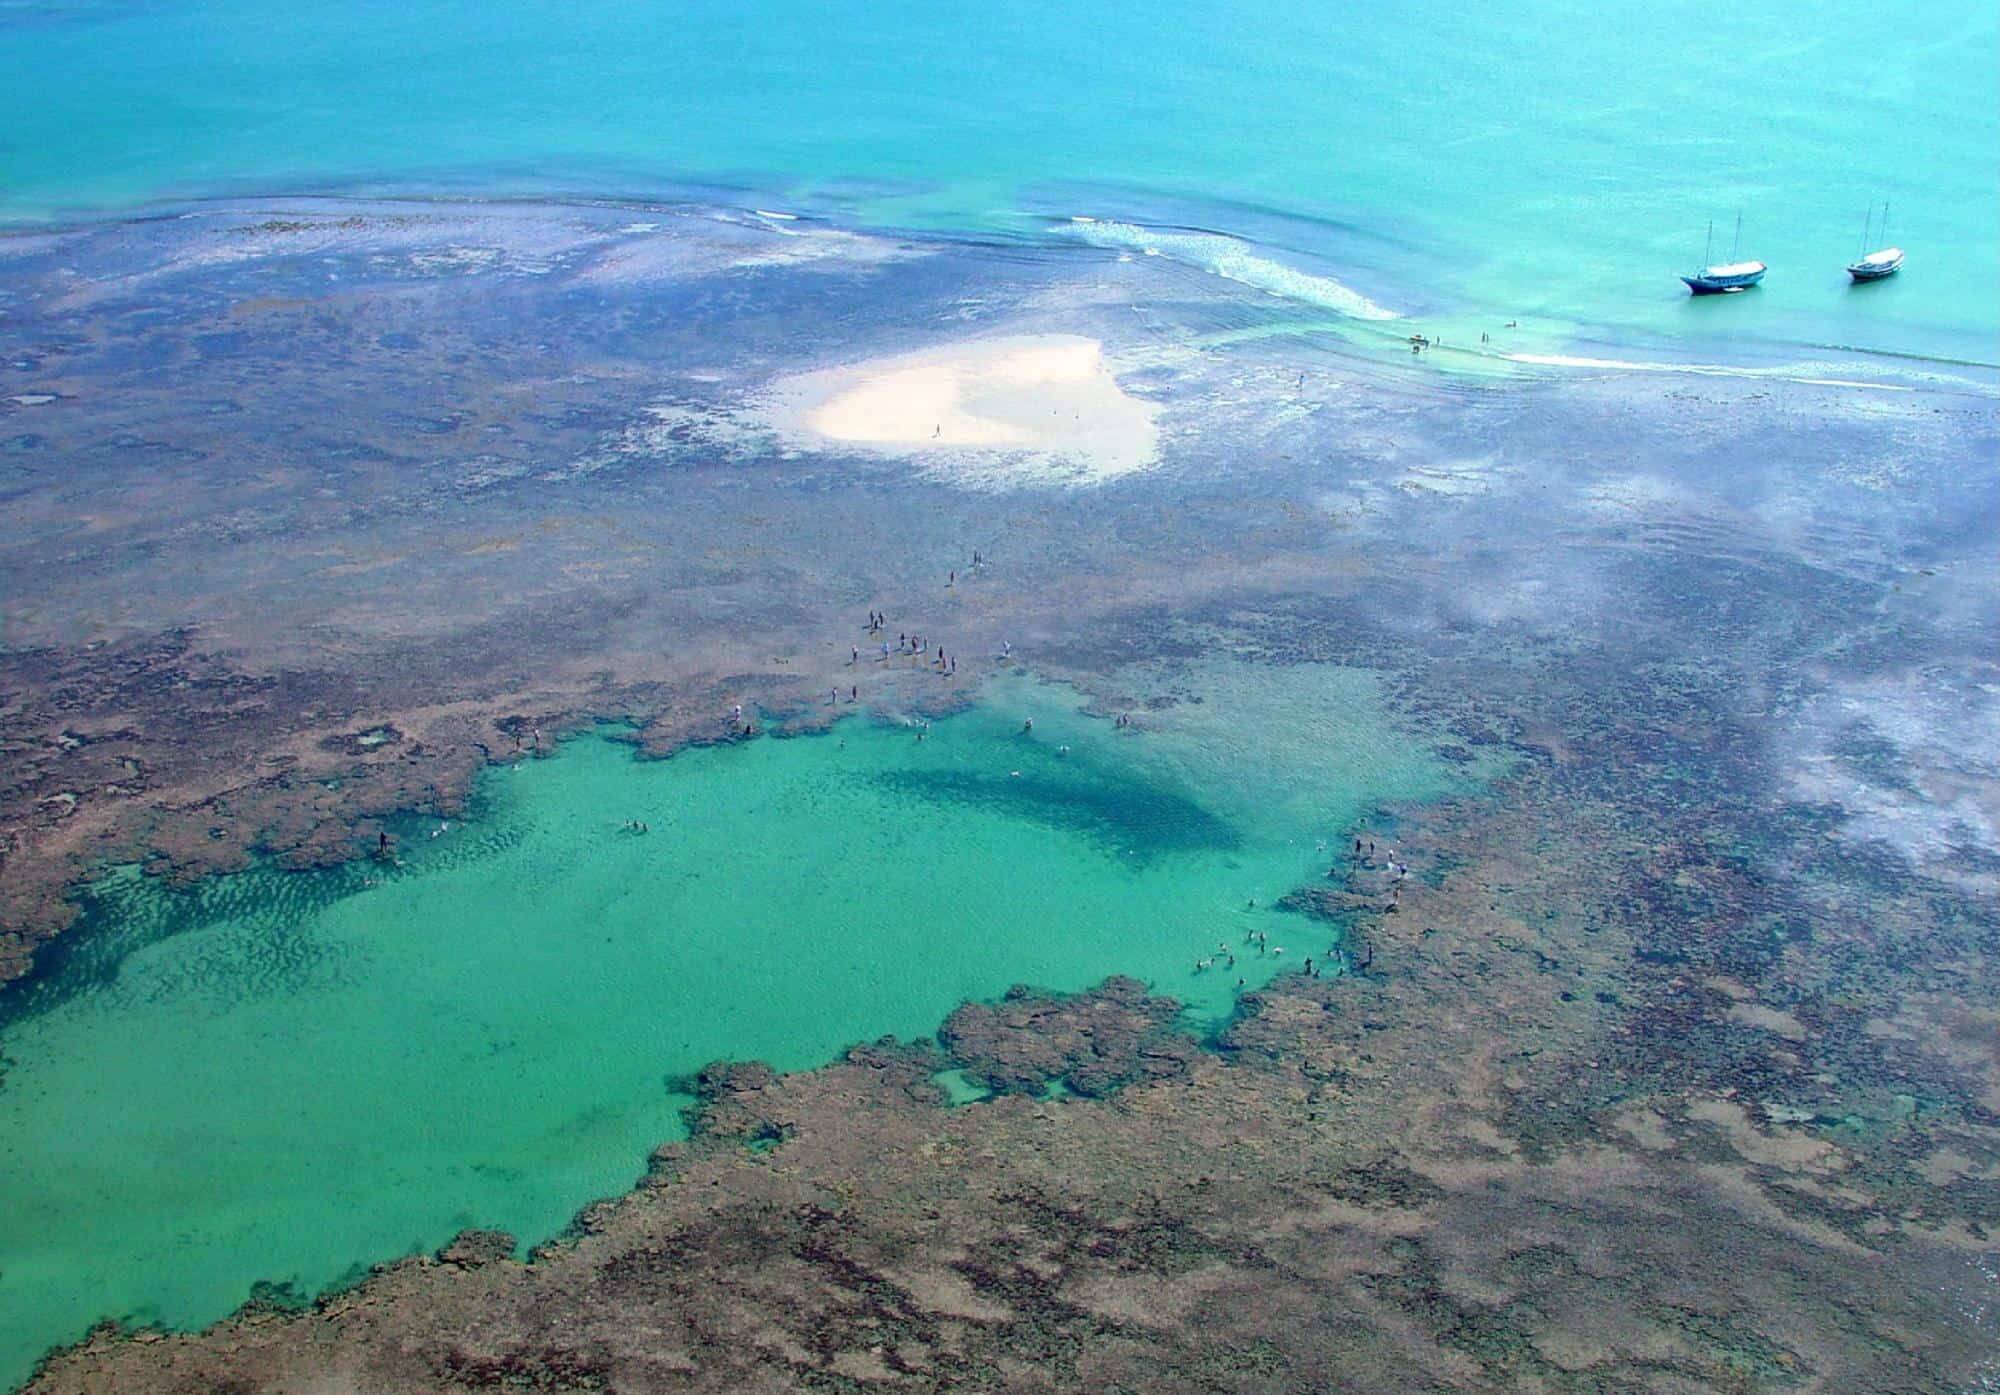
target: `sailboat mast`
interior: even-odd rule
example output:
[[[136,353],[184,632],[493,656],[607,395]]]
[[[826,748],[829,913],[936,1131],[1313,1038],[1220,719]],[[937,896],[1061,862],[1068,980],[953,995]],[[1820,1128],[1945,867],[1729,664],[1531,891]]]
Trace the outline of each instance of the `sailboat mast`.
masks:
[[[1882,233],[1882,240],[1885,247],[1889,246],[1890,242],[1887,229],[1889,224],[1889,202],[1885,199],[1884,208],[1884,219]]]
[[[1864,233],[1856,256],[1865,255],[1868,250],[1869,232],[1872,226],[1872,204],[1871,202],[1864,219]]]
[[[1740,209],[1736,217],[1735,233],[1732,244],[1731,263],[1737,262],[1740,248],[1740,236],[1742,216]]]
[[[1712,264],[1713,222],[1711,218],[1708,223],[1703,262],[1703,269]]]

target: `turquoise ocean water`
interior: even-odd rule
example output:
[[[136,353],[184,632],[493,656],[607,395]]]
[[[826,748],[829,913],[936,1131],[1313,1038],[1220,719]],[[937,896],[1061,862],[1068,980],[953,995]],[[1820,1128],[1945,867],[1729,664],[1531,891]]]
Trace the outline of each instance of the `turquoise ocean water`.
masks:
[[[1761,5],[1515,0],[1486,5],[1073,5],[611,0],[556,6],[522,0],[366,0],[335,6],[296,0],[0,1],[0,219],[31,221],[241,190],[683,195],[815,209],[870,223],[987,235],[1068,237],[1070,215],[1229,235],[1171,243],[1169,253],[1338,311],[1352,305],[1296,271],[1334,277],[1378,305],[1460,334],[1518,317],[1540,346],[1724,348],[1816,359],[1827,345],[1992,362],[2000,357],[2000,10],[1982,0],[1777,0]],[[1745,252],[1774,267],[1756,297],[1692,304],[1673,277],[1699,259],[1707,219],[1726,232],[1741,210]],[[1857,249],[1865,208],[1887,199],[1910,265],[1894,282],[1852,290],[1840,270]],[[1100,226],[1099,239],[1153,240]]]

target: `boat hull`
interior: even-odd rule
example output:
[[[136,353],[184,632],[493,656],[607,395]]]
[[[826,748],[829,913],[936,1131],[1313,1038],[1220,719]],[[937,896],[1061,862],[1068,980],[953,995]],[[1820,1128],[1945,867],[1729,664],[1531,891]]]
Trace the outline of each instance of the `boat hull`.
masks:
[[[1737,293],[1754,287],[1761,281],[1764,273],[1760,272],[1738,277],[1711,277],[1700,275],[1684,275],[1680,277],[1694,295],[1713,295]]]
[[[1882,280],[1897,273],[1903,265],[1903,259],[1900,255],[1891,260],[1881,261],[1865,260],[1848,265],[1847,271],[1855,282],[1866,282]]]

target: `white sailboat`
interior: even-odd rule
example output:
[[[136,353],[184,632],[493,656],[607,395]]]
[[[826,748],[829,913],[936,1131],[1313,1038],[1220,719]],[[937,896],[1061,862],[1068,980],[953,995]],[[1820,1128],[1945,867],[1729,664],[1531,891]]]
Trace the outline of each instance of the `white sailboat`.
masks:
[[[1758,284],[1768,269],[1764,262],[1753,260],[1745,261],[1737,260],[1737,248],[1740,244],[1741,212],[1737,214],[1736,238],[1732,245],[1732,261],[1722,264],[1711,264],[1708,259],[1712,252],[1713,224],[1709,223],[1708,240],[1704,254],[1704,264],[1699,271],[1680,277],[1695,295],[1739,293]]]
[[[1848,265],[1847,270],[1855,283],[1879,280],[1896,273],[1903,265],[1905,254],[1901,248],[1889,244],[1873,251],[1867,251],[1872,223],[1872,205],[1864,222],[1864,231],[1861,245],[1863,252],[1856,260]],[[1886,245],[1889,210],[1889,205],[1885,200],[1883,220],[1880,236]]]

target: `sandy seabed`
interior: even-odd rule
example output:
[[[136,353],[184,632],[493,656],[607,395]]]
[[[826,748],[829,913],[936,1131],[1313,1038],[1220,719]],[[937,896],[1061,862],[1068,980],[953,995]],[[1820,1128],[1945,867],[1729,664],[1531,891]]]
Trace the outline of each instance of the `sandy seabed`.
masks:
[[[1053,484],[1089,485],[1146,470],[1158,460],[1157,406],[1124,390],[1098,339],[1051,334],[968,340],[795,376],[778,383],[768,406],[769,419],[780,435],[807,446],[847,445],[920,461],[932,472],[960,484],[990,488]]]

